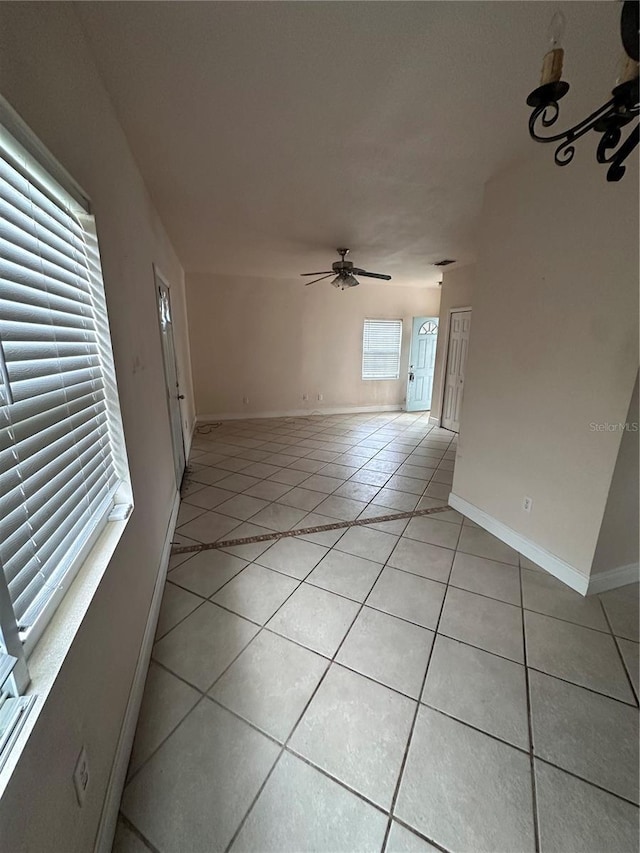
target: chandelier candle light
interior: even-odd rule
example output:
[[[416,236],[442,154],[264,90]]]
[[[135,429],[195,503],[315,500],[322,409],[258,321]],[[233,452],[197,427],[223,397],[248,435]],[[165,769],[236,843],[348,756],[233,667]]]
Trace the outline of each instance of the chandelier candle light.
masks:
[[[551,47],[544,57],[540,83],[541,85],[546,85],[550,83],[558,83],[561,79],[563,66],[564,52],[561,44],[565,29],[566,23],[564,15],[560,12],[556,12],[553,17],[549,26],[549,32]]]
[[[537,127],[548,128],[554,125],[559,115],[558,101],[567,94],[570,87],[562,78],[564,51],[561,44],[565,27],[565,17],[560,11],[555,13],[549,27],[550,48],[544,56],[540,84],[527,98],[527,104],[533,108],[529,121],[530,137],[536,141],[546,143],[558,143],[554,157],[556,164],[563,167],[572,161],[575,151],[574,141],[592,129],[601,136],[596,153],[597,162],[608,165],[607,180],[611,182],[619,181],[625,173],[624,161],[638,145],[639,129],[637,121],[624,140],[622,130],[637,118],[640,111],[638,83],[639,35],[639,0],[627,0],[623,4],[621,19],[621,38],[624,50],[618,77],[610,99],[587,118],[564,132],[548,136],[539,135]]]

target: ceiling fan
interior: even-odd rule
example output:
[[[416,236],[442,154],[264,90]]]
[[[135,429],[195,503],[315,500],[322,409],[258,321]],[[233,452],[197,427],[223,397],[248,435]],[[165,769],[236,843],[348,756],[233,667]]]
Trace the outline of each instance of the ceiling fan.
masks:
[[[346,261],[345,257],[349,252],[349,248],[338,248],[337,251],[341,259],[332,264],[332,270],[313,273],[305,273],[300,275],[305,276],[316,275],[321,277],[305,284],[307,286],[335,275],[335,277],[331,283],[334,287],[344,289],[348,287],[355,287],[360,283],[354,276],[362,276],[385,280],[391,280],[391,276],[383,274],[370,272],[360,268],[355,267],[351,261]]]

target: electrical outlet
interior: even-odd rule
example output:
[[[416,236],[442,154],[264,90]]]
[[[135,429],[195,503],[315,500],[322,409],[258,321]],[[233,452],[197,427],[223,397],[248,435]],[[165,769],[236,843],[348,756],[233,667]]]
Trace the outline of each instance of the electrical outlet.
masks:
[[[243,404],[245,404],[245,405],[249,403],[249,398],[248,396],[244,396],[243,399]]]
[[[309,395],[305,393],[305,394],[302,395],[302,400],[304,401],[308,401],[309,399]]]
[[[533,502],[532,498],[525,496],[523,499],[522,508],[525,512],[530,513],[532,508]]]
[[[89,772],[89,763],[86,748],[83,746],[78,757],[73,774],[73,781],[77,800],[80,807],[84,805],[86,794],[90,779]]]
[[[323,401],[323,394],[319,393],[317,396],[317,400],[320,402]]]

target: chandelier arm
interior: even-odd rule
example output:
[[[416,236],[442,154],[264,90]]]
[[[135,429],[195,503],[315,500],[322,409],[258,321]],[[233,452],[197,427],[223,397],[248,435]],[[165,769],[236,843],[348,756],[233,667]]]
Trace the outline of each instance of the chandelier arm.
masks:
[[[612,165],[607,176],[608,181],[618,181],[626,171],[618,165],[624,160],[637,144],[632,142],[623,146],[621,156],[612,155],[609,159],[601,159],[607,150],[618,146],[621,136],[620,129],[623,125],[618,115],[619,103],[615,97],[604,104],[585,119],[561,133],[547,136],[542,135],[535,129],[538,123],[545,127],[554,125],[559,115],[559,107],[557,101],[541,104],[534,109],[529,120],[529,130],[531,138],[538,142],[547,143],[560,142],[554,153],[554,161],[559,166],[564,166],[572,162],[575,152],[574,142],[593,129],[604,134],[598,146],[598,162],[605,163],[611,161]],[[634,115],[637,111],[637,107],[629,111]],[[636,135],[630,133],[629,140]],[[607,128],[603,132],[602,127]]]
[[[620,180],[626,171],[626,166],[622,165],[626,159],[638,145],[640,138],[640,126],[636,125],[622,144],[619,145],[622,133],[620,127],[616,127],[604,133],[598,145],[597,152],[597,162],[604,164],[610,164],[607,174],[607,181],[614,182]],[[617,149],[607,155],[611,149]]]
[[[589,131],[598,120],[606,118],[614,112],[615,99],[613,97],[588,117],[572,127],[558,134],[547,136],[540,135],[535,128],[539,119],[542,127],[550,127],[556,123],[559,113],[558,101],[553,101],[538,106],[533,110],[529,120],[529,133],[533,140],[544,143],[563,141],[569,144]]]

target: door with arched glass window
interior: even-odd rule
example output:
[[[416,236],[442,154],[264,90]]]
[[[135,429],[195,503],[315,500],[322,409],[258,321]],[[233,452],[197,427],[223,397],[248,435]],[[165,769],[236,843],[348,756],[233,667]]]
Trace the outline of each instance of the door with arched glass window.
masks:
[[[425,411],[430,409],[433,383],[438,326],[438,317],[415,317],[413,320],[406,402],[406,411]]]

